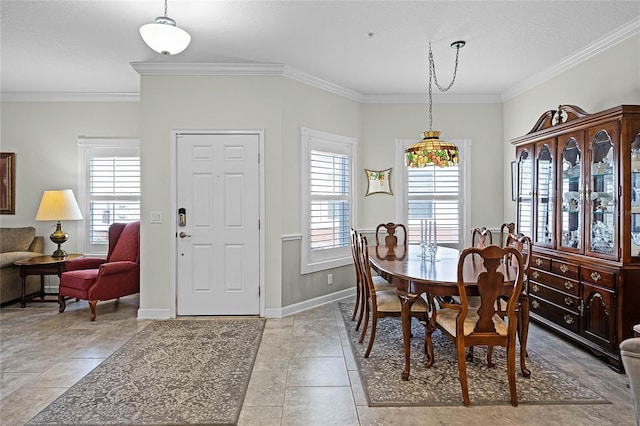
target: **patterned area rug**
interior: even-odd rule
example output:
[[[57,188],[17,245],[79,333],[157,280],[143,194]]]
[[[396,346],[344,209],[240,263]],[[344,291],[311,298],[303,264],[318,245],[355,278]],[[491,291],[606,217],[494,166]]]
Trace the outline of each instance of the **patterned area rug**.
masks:
[[[378,328],[375,341],[369,358],[364,358],[369,336],[369,330],[362,344],[358,343],[360,333],[354,330],[355,323],[351,321],[354,304],[339,304],[342,313],[369,406],[452,406],[463,405],[455,345],[438,331],[432,335],[434,345],[435,361],[430,369],[424,367],[425,356],[423,351],[424,337],[424,328],[416,319],[412,320],[411,368],[410,381],[403,381],[400,376],[404,368],[404,356],[400,318],[387,317],[378,320]],[[519,404],[589,404],[609,402],[568,374],[556,368],[529,349],[526,367],[533,373],[529,380],[520,375],[519,362],[517,360],[517,389]],[[474,347],[474,362],[467,362],[467,373],[471,405],[510,405],[504,348],[494,348],[493,360],[497,367],[489,369],[486,363],[486,347]]]
[[[196,320],[156,321],[147,326],[107,359],[32,419],[29,424],[101,425],[116,424],[122,425],[185,424],[229,425],[237,423],[264,328],[265,319],[221,319],[217,320]]]

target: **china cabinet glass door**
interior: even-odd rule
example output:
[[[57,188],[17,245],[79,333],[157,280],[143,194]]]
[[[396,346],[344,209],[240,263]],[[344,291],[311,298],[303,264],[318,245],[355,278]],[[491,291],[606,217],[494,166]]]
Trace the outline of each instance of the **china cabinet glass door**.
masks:
[[[562,151],[562,167],[560,184],[561,188],[560,193],[562,197],[560,227],[561,227],[559,244],[561,248],[575,249],[577,251],[582,251],[582,245],[583,237],[582,232],[583,210],[583,184],[582,161],[582,151],[578,142],[574,137],[570,137],[566,142]]]
[[[614,146],[608,133],[604,130],[599,130],[592,139],[590,157],[591,177],[589,195],[590,206],[589,237],[590,235],[589,251],[595,254],[610,255],[615,255],[616,242],[615,238],[616,222],[615,196],[616,192],[614,171]]]
[[[630,185],[631,189],[631,256],[640,256],[640,134],[639,132],[631,146],[631,171],[630,175],[631,179]]]
[[[529,150],[525,150],[519,151],[517,167],[518,181],[517,216],[518,232],[522,233],[527,236],[532,237],[533,211],[533,158]]]
[[[535,243],[545,245],[552,245],[553,241],[554,213],[553,194],[554,184],[553,180],[554,174],[552,149],[547,142],[537,146],[536,175],[536,190],[534,191],[536,203],[536,218]]]

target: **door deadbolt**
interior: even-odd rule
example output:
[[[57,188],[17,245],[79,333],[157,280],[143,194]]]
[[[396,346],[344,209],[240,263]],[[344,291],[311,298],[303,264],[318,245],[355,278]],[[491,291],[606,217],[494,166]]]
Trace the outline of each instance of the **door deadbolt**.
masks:
[[[189,234],[184,233],[186,232],[180,232],[179,235],[180,238],[191,237],[191,235]]]

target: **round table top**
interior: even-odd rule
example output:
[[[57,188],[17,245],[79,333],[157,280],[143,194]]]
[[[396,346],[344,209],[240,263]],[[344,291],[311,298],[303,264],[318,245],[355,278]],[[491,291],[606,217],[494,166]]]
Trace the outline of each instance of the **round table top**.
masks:
[[[45,255],[35,256],[27,259],[17,260],[13,264],[21,266],[38,265],[51,264],[62,263],[72,259],[79,258],[85,256],[82,254],[68,254],[64,257],[54,257],[50,255]]]
[[[391,250],[386,246],[372,246],[368,247],[370,261],[377,269],[405,280],[421,283],[437,284],[443,286],[457,287],[457,272],[460,250],[439,246],[436,255],[436,260],[432,262],[420,257],[421,250],[419,245],[411,245],[406,246],[398,245]],[[475,256],[469,256],[465,261],[463,272],[464,281],[471,284],[475,283],[479,274],[486,270],[481,259]],[[515,268],[509,267],[503,268],[506,282],[513,282],[517,274]]]

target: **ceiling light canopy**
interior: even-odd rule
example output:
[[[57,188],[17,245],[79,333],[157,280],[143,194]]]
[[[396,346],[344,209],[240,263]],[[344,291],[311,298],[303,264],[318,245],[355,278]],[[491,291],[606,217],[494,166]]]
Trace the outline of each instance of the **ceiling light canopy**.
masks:
[[[405,151],[407,166],[411,168],[418,168],[432,165],[442,167],[446,167],[453,166],[459,163],[459,152],[456,145],[439,139],[441,132],[436,130],[432,130],[432,79],[435,83],[439,90],[445,92],[452,87],[456,77],[458,63],[459,49],[465,45],[465,41],[457,41],[451,44],[451,47],[456,49],[456,53],[455,66],[452,81],[447,87],[441,87],[437,80],[435,69],[435,64],[431,48],[431,44],[429,44],[429,83],[428,90],[429,112],[429,130],[423,133],[425,138],[421,141],[408,147]]]
[[[175,21],[167,16],[167,0],[164,0],[164,16],[155,18],[155,23],[147,24],[143,25],[140,29],[140,33],[146,44],[156,52],[166,55],[173,55],[181,53],[189,44],[191,40],[191,36],[184,30],[178,27]]]

